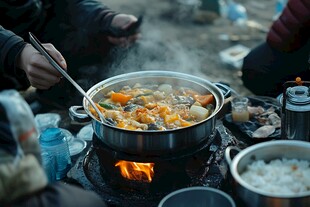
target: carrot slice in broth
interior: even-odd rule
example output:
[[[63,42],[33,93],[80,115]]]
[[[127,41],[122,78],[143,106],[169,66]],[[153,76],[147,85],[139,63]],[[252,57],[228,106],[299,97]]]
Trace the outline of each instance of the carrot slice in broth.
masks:
[[[209,104],[212,104],[214,100],[214,96],[212,94],[209,94],[205,95],[194,95],[194,99],[198,102],[204,107]]]
[[[111,95],[111,99],[113,102],[117,102],[121,104],[122,106],[126,105],[126,104],[132,97],[131,95],[127,95],[122,93],[112,93]]]

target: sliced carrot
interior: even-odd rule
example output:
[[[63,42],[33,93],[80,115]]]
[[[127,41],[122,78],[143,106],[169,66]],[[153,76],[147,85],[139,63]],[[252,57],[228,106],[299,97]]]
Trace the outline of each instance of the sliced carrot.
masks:
[[[126,105],[126,104],[132,97],[131,95],[127,95],[122,93],[112,93],[111,95],[111,99],[113,102],[117,102],[121,104],[122,106]]]
[[[214,100],[214,96],[211,94],[207,94],[209,95],[194,95],[194,99],[198,102],[204,107],[209,104],[211,104]]]
[[[99,119],[99,116],[95,109],[90,105],[89,107],[89,111],[95,116]],[[100,112],[104,113],[105,111],[106,110],[97,103],[95,103],[95,104],[99,110]]]
[[[184,120],[181,120],[181,126],[184,127],[190,126],[193,124],[189,122]]]

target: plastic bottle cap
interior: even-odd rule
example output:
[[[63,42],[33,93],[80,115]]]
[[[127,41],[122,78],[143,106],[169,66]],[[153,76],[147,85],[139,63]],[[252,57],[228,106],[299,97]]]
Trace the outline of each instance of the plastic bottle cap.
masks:
[[[40,144],[41,144],[45,146],[52,146],[61,143],[63,138],[62,133],[62,131],[58,128],[49,128],[45,130],[41,133],[40,140]]]

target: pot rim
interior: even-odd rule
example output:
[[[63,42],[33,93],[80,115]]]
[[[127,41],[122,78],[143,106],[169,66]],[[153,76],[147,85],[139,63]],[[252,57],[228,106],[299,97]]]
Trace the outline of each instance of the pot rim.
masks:
[[[178,194],[189,191],[198,191],[196,190],[210,191],[214,193],[219,194],[228,200],[228,201],[231,205],[231,207],[236,207],[236,205],[234,201],[231,196],[226,193],[223,191],[215,188],[204,186],[193,186],[191,187],[187,187],[176,190],[170,193],[163,198],[160,202],[158,206],[161,207],[163,206],[164,202],[165,202],[170,198]]]
[[[165,76],[173,78],[182,80],[183,79],[187,81],[193,82],[194,84],[199,85],[205,88],[211,92],[214,96],[216,101],[216,105],[214,111],[208,118],[201,121],[193,125],[180,128],[172,129],[167,129],[163,131],[157,130],[147,130],[137,131],[126,129],[116,127],[102,122],[96,119],[86,106],[90,106],[87,100],[84,96],[83,101],[83,108],[92,119],[97,122],[104,125],[106,127],[112,128],[114,130],[124,131],[124,132],[133,134],[142,133],[162,134],[169,133],[200,125],[211,119],[217,115],[222,108],[224,104],[224,95],[217,86],[208,80],[190,74],[172,71],[166,70],[168,71],[160,70],[146,70],[144,71],[130,72],[110,77],[96,84],[89,89],[86,93],[92,98],[100,91],[111,84],[116,84],[121,81],[130,77],[130,79],[134,79],[138,77],[153,77],[151,76],[158,77]],[[219,93],[215,95],[210,88],[206,86],[211,86]]]
[[[237,170],[237,167],[241,159],[246,156],[249,152],[267,147],[274,146],[292,146],[301,147],[305,148],[305,147],[310,149],[310,143],[304,141],[296,140],[273,140],[265,142],[256,144],[244,149],[237,154],[233,159],[230,167],[230,171],[233,177],[240,185],[249,190],[258,194],[268,197],[281,198],[286,199],[293,198],[297,198],[310,196],[310,191],[302,192],[303,193],[298,193],[294,195],[282,195],[266,192],[257,188],[254,187],[243,180]]]

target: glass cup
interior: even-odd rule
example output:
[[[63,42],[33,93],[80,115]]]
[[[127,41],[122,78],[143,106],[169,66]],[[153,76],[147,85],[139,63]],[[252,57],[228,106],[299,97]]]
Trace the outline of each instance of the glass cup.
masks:
[[[245,122],[249,121],[249,114],[247,106],[248,106],[249,99],[245,97],[236,97],[231,101],[232,113],[232,118],[234,122]]]

